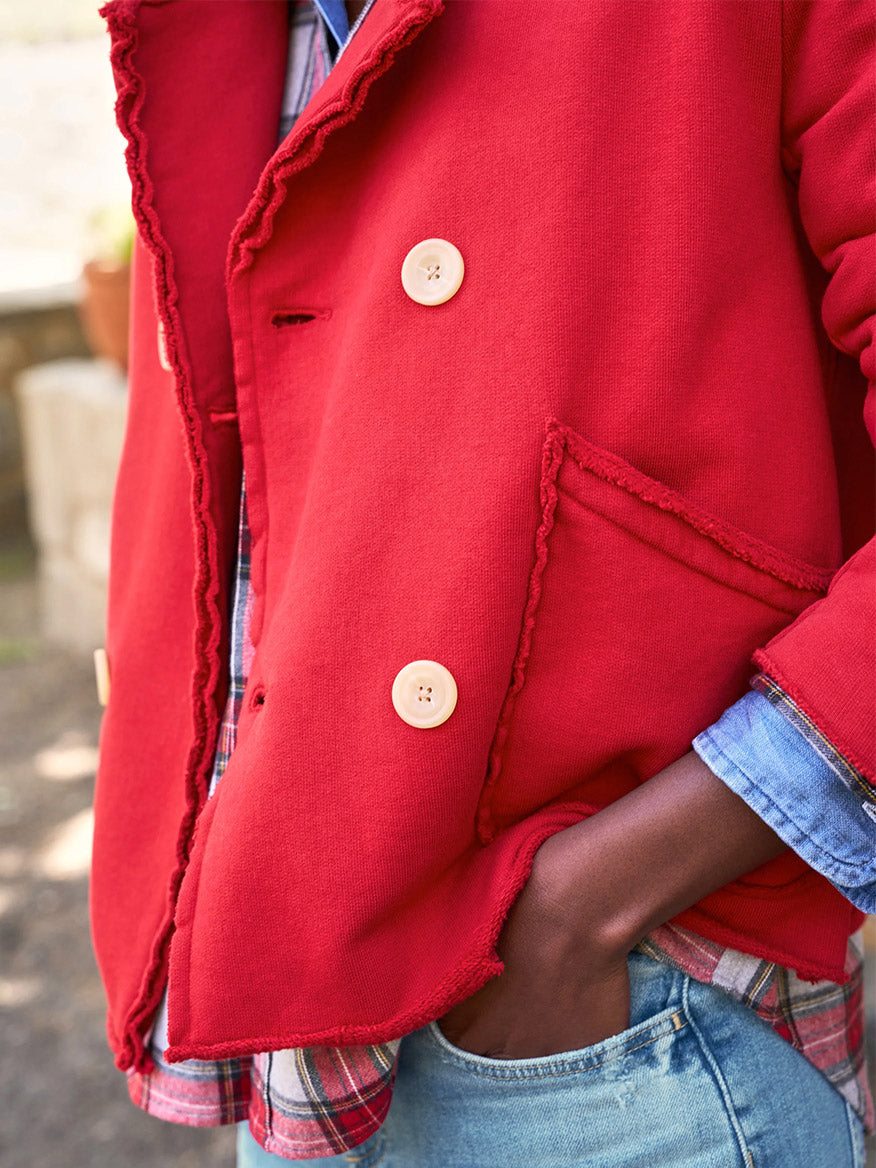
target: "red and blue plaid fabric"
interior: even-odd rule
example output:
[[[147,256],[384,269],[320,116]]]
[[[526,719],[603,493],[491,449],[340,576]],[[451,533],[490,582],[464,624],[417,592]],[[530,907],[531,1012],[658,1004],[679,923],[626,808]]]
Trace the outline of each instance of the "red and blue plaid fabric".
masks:
[[[239,519],[235,583],[232,596],[230,656],[229,665],[229,690],[218,738],[209,790],[211,796],[227,765],[236,744],[237,728],[246,680],[249,674],[253,653],[253,647],[248,637],[243,635],[250,623],[252,596],[249,586],[250,579],[251,541],[246,510],[245,479],[242,489]]]
[[[162,1056],[166,1046],[166,1009],[163,1001],[149,1037],[154,1070],[127,1073],[128,1090],[134,1103],[155,1117],[192,1126],[213,1126],[247,1121],[256,1140],[269,1152],[287,1159],[319,1158],[344,1152],[363,1142],[381,1126],[390,1106],[401,1039],[377,1045],[340,1048],[317,1047],[257,1053],[245,1058],[168,1064]],[[842,987],[826,982],[814,984],[800,981],[792,972],[767,961],[724,948],[672,925],[662,926],[638,947],[656,960],[670,963],[700,981],[716,985],[757,1012],[835,1085],[871,1129],[874,1115],[864,1067],[862,963],[858,941],[850,943],[846,970],[850,980]],[[333,66],[331,41],[313,0],[292,0],[290,7],[290,42],[286,89],[280,133],[281,141]],[[215,790],[235,746],[237,722],[253,650],[249,638],[249,536],[244,489],[242,493],[236,577],[231,618],[230,691],[219,736],[210,791]],[[368,3],[349,34],[353,35],[370,7]]]

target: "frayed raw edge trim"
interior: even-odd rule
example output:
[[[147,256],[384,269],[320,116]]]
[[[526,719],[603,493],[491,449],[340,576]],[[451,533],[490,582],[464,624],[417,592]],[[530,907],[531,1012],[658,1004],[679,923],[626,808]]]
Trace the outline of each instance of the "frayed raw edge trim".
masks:
[[[553,420],[552,427],[563,436],[569,452],[578,465],[664,511],[672,513],[736,558],[744,561],[786,583],[803,590],[824,592],[835,574],[834,570],[820,568],[793,557],[709,514],[670,488],[649,477],[622,459],[589,443],[569,428]]]
[[[839,985],[844,985],[851,979],[845,967],[845,954],[843,966],[816,965],[789,954],[783,950],[740,935],[709,917],[702,915],[696,905],[691,907],[669,921],[731,949],[793,969],[802,980],[816,982],[827,980]],[[769,898],[774,903],[781,899],[781,888],[775,890],[776,895]],[[726,888],[717,891],[726,892]]]
[[[490,751],[488,767],[476,814],[476,832],[481,844],[487,844],[495,837],[496,826],[492,820],[492,800],[502,767],[502,758],[516,697],[523,685],[548,552],[547,541],[553,527],[558,495],[557,480],[561,463],[568,452],[579,467],[661,509],[673,514],[733,556],[792,586],[811,591],[824,592],[834,574],[791,557],[699,509],[678,493],[650,478],[620,458],[589,443],[578,434],[554,418],[548,418],[543,452],[540,496],[542,519],[535,538],[536,558],[530,577],[518,648],[512,668],[511,682],[503,703]]]
[[[176,848],[177,867],[171,877],[166,908],[138,994],[127,1015],[116,1064],[120,1069],[150,1070],[152,1062],[138,1029],[158,1006],[163,988],[168,940],[172,932],[174,907],[193,841],[195,822],[207,789],[208,758],[203,746],[214,738],[218,727],[218,714],[209,698],[218,682],[220,670],[219,651],[221,640],[216,539],[209,520],[209,485],[200,422],[192,402],[190,369],[184,356],[172,259],[152,202],[152,186],[146,167],[147,143],[139,121],[144,98],[143,84],[132,62],[138,43],[136,16],[139,0],[112,0],[100,9],[112,38],[110,58],[117,89],[116,121],[127,142],[125,157],[132,188],[132,207],[142,238],[153,257],[157,312],[163,325],[187,439],[187,452],[192,478],[192,508],[196,531],[196,570],[193,597],[196,614],[195,648],[196,666],[192,684],[194,738],[186,767],[186,811],[182,820]]]
[[[298,1032],[262,1035],[249,1039],[237,1039],[214,1043],[179,1043],[168,1045],[163,1056],[169,1064],[193,1058],[207,1060],[230,1058],[308,1046],[376,1045],[401,1037],[425,1024],[451,1006],[443,1006],[449,992],[457,992],[457,1001],[473,993],[504,968],[502,963],[485,955],[483,940],[479,952],[472,953],[439,988],[444,990],[443,994],[436,990],[419,1006],[393,1020],[391,1034],[375,1025],[339,1026],[319,1032]]]
[[[383,38],[350,75],[338,96],[318,109],[297,134],[293,130],[283,152],[263,174],[251,200],[248,215],[237,225],[230,240],[226,263],[226,286],[230,287],[234,277],[246,271],[252,264],[255,252],[271,235],[275,215],[285,198],[288,180],[296,173],[310,165],[320,154],[329,135],[352,120],[361,108],[372,82],[389,68],[398,52],[414,39],[431,18],[443,9],[444,0],[419,0],[405,15],[392,36]],[[260,639],[264,617],[264,603],[258,599],[257,577],[260,572],[258,546],[267,537],[266,518],[262,517],[261,535],[255,535],[258,524],[254,510],[250,514],[253,535],[253,587],[256,597],[251,619],[250,638],[256,645]],[[256,410],[257,425],[261,428],[261,420]]]
[[[495,946],[507,915],[529,877],[537,848],[550,836],[595,811],[591,806],[577,802],[552,808],[550,816],[541,821],[537,829],[522,842],[509,866],[508,884],[488,923],[479,930],[469,955],[420,1003],[383,1025],[338,1026],[319,1032],[309,1031],[267,1035],[216,1043],[172,1043],[163,1054],[169,1064],[192,1058],[211,1060],[307,1046],[375,1045],[400,1038],[440,1016],[454,1004],[475,992],[504,969],[504,964],[497,956]]]
[[[287,148],[288,161],[275,163],[263,176],[253,200],[246,220],[238,225],[230,242],[226,272],[227,283],[250,266],[254,251],[269,238],[275,214],[285,196],[285,183],[293,174],[309,165],[321,152],[329,133],[351,121],[362,106],[371,83],[389,68],[397,52],[415,38],[431,17],[443,8],[443,0],[420,0],[405,17],[402,25],[391,39],[384,39],[348,78],[339,97],[317,113],[304,134],[291,140]],[[171,887],[171,905],[175,902],[186,858],[181,856],[181,867],[174,876]],[[174,1061],[194,1056],[170,1046],[167,1057],[174,1051]],[[131,1019],[140,1018],[155,1004],[150,998]],[[163,972],[163,965],[156,965],[150,972],[153,979]],[[138,127],[132,122],[132,135],[137,137]],[[291,1043],[284,1039],[278,1050]],[[194,817],[186,816],[185,825]],[[478,976],[475,968],[471,976]],[[311,1045],[319,1039],[311,1039]],[[292,1039],[291,1045],[299,1045]]]
[[[536,557],[531,571],[518,648],[512,667],[511,682],[503,703],[490,752],[487,776],[481,792],[476,817],[476,829],[478,838],[483,845],[494,839],[496,828],[492,821],[492,796],[501,772],[503,753],[516,696],[524,684],[526,664],[529,656],[536,614],[541,597],[543,572],[547,562],[548,551],[547,540],[553,526],[558,495],[556,481],[563,456],[564,438],[549,427],[547,440],[543,446],[540,492],[542,519],[535,538]]]
[[[856,751],[849,749],[844,740],[844,736],[833,727],[826,725],[822,716],[816,713],[794,684],[782,672],[771,658],[766,649],[759,649],[754,654],[752,660],[770,680],[788,696],[798,708],[824,736],[835,750],[839,752],[848,764],[860,773],[872,786],[876,786],[876,772],[872,764],[865,764]]]
[[[403,19],[393,38],[378,43],[373,52],[361,62],[348,78],[339,96],[313,114],[302,133],[292,135],[284,151],[284,161],[277,162],[262,177],[252,203],[250,213],[234,232],[229,247],[226,276],[228,282],[251,265],[254,252],[270,237],[274,216],[285,198],[287,181],[296,173],[310,165],[321,152],[329,135],[352,120],[361,108],[371,84],[389,68],[398,52],[413,40],[432,17],[442,10],[444,0],[420,0]]]

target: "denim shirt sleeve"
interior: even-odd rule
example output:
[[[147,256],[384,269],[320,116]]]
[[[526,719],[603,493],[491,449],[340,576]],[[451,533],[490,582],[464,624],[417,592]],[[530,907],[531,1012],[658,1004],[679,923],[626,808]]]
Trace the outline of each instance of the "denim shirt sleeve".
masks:
[[[753,689],[693,740],[692,747],[710,769],[751,806],[802,859],[824,876],[859,909],[871,913],[876,912],[876,789],[846,760],[790,698],[768,677],[760,673],[752,682]]]

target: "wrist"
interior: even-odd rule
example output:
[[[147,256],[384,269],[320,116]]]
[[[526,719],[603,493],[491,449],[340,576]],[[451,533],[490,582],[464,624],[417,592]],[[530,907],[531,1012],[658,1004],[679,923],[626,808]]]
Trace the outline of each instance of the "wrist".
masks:
[[[536,852],[532,874],[538,896],[554,928],[566,930],[570,945],[598,951],[609,962],[630,951],[649,932],[724,885],[762,865],[786,848],[774,832],[691,751],[641,786],[589,818],[549,837]]]
[[[597,863],[600,850],[595,816],[556,833],[545,841],[536,852],[527,888],[546,929],[565,943],[571,953],[587,952],[590,963],[595,958],[608,967],[625,957],[648,931],[641,914],[643,898],[629,895],[629,890],[617,885],[611,888],[600,872],[591,867],[593,860]]]

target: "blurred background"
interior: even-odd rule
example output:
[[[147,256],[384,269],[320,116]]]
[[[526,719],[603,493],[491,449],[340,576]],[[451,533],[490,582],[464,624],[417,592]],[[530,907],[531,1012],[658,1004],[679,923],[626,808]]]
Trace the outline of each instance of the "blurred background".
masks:
[[[5,1168],[187,1168],[232,1166],[234,1135],[229,1129],[193,1130],[153,1119],[133,1107],[105,1042],[103,994],[91,952],[86,905],[92,798],[99,718],[91,651],[102,644],[110,500],[124,422],[128,260],[133,236],[122,140],[115,126],[107,38],[96,0],[0,0],[0,744],[0,1164]]]
[[[0,743],[0,1164],[5,1168],[177,1168],[233,1164],[233,1133],[223,1129],[192,1130],[154,1120],[133,1107],[105,1044],[103,996],[91,951],[87,913],[87,879],[99,718],[91,653],[102,644],[111,492],[123,432],[126,401],[127,269],[132,233],[122,139],[115,128],[107,36],[93,0],[0,0]],[[876,1028],[876,927],[868,927],[871,1050]]]

